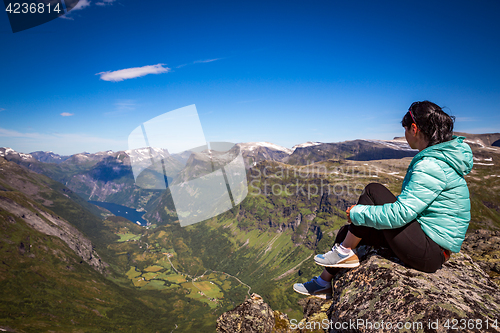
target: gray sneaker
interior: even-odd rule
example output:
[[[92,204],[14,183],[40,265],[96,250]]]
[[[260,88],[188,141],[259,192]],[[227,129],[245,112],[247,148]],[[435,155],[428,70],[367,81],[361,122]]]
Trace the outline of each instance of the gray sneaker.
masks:
[[[333,249],[325,254],[319,254],[314,257],[314,261],[319,265],[327,267],[351,268],[359,266],[359,259],[357,255],[351,250],[350,254],[346,255],[341,254],[338,250],[338,244],[335,244]]]
[[[328,299],[332,298],[332,288],[330,283],[327,287],[320,286],[316,281],[317,277],[313,277],[310,281],[303,283],[298,283],[294,284],[293,289],[297,292],[301,294],[310,296],[314,296],[319,298]]]

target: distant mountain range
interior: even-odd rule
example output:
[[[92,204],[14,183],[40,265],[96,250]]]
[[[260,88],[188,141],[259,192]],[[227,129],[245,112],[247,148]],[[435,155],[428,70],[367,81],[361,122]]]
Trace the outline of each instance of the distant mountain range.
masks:
[[[69,331],[79,328],[90,331],[96,328],[135,330],[150,326],[152,331],[213,331],[216,317],[244,299],[249,288],[263,296],[272,307],[286,312],[291,318],[303,317],[296,303],[299,298],[289,287],[301,277],[317,275],[318,271],[310,257],[329,249],[339,227],[346,222],[345,209],[356,202],[360,190],[369,182],[381,182],[397,195],[408,164],[417,151],[410,149],[403,137],[390,140],[357,140],[334,143],[307,142],[289,149],[265,142],[236,144],[229,152],[203,151],[172,154],[163,149],[140,149],[131,151],[84,153],[61,157],[51,152],[20,153],[8,148],[0,148],[0,228],[0,279],[3,283],[1,313],[11,313],[9,318],[0,315],[0,328],[4,330],[35,331],[41,328]],[[245,160],[249,192],[245,200],[228,211],[204,222],[181,229],[169,189],[144,188],[136,185],[131,160],[137,161],[139,167],[148,165],[150,159],[163,160],[168,183],[195,178],[222,165],[229,158],[241,152]],[[500,147],[496,146],[500,133],[490,134],[465,134],[474,154],[474,169],[466,176],[471,196],[472,218],[469,229],[500,230]],[[144,229],[122,218],[109,217],[109,213],[87,202],[89,200],[111,202],[143,211],[149,226]],[[475,258],[492,278],[498,280],[497,260],[478,252]],[[163,180],[163,170],[150,168],[141,175],[149,179]],[[145,316],[137,320],[136,305]]]
[[[170,155],[166,149],[148,148],[115,152],[109,151],[94,153],[81,153],[68,156],[61,156],[52,152],[43,152],[39,151],[28,154],[17,152],[9,148],[0,148],[0,156],[34,171],[45,175],[62,183],[85,199],[110,202],[136,208],[146,208],[146,200],[138,200],[149,189],[161,188],[157,183],[164,183],[164,172],[168,183],[177,182],[198,177],[211,171],[210,163],[214,161],[206,152],[187,152]],[[296,145],[291,149],[267,142],[238,143],[232,150],[234,157],[241,151],[247,170],[262,161],[273,161],[298,166],[311,164],[329,160],[339,160],[368,161],[412,157],[418,152],[409,147],[404,138],[397,137],[392,140],[357,140],[334,143],[309,142]],[[493,149],[500,139],[500,134],[478,134],[456,133],[467,137],[466,141],[473,147]],[[164,161],[164,163],[153,168],[146,169],[151,159]],[[135,181],[131,160],[137,170],[145,169],[139,178]],[[158,196],[148,192],[147,196]]]
[[[61,163],[67,160],[70,156],[63,156],[56,154],[51,151],[36,151],[29,154],[36,159],[41,162],[48,163],[57,163],[55,164]]]

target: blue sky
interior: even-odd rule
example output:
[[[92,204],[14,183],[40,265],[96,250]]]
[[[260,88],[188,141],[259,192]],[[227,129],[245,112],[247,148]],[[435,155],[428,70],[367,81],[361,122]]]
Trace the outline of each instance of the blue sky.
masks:
[[[474,133],[500,132],[500,55],[499,1],[379,1],[181,1],[81,0],[77,7],[66,16],[25,31],[12,33],[6,12],[0,14],[0,144],[26,153],[38,150],[50,150],[60,154],[127,149],[127,136],[141,123],[168,111],[195,104],[207,140],[237,142],[266,141],[288,147],[308,141],[335,142],[360,138],[388,139],[405,134],[399,122],[412,101],[427,99],[446,107],[448,112],[457,117],[456,130]],[[153,74],[130,78],[125,78],[149,72]]]

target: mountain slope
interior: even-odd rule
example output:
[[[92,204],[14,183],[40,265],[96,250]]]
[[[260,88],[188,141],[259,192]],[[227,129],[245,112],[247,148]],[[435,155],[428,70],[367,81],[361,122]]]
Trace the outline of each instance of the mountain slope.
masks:
[[[346,159],[360,161],[364,161],[386,159],[394,159],[408,157],[413,157],[417,151],[410,149],[404,143],[376,140],[355,140],[336,143],[325,143],[313,145],[309,145],[304,147],[297,147],[285,162],[289,164],[298,165],[306,165],[330,159]]]
[[[251,166],[257,163],[265,160],[272,161],[283,161],[289,157],[293,150],[270,143],[266,142],[250,142],[248,143],[239,143],[238,146],[241,149],[243,157],[247,166]]]
[[[87,332],[119,331],[132,332],[158,332],[175,330],[176,326],[171,317],[192,316],[196,308],[175,306],[176,298],[171,296],[168,302],[156,293],[140,292],[132,288],[124,288],[109,280],[85,263],[58,237],[49,236],[34,229],[21,218],[2,210],[0,216],[0,280],[2,287],[0,291],[0,330],[5,331],[28,332],[39,332],[43,331],[64,332],[82,331]],[[186,330],[178,331],[209,331],[201,321],[190,326],[185,325]]]
[[[54,163],[58,164],[63,162],[67,160],[70,156],[62,156],[54,153],[50,151],[34,151],[36,152],[31,152],[30,155],[37,160],[41,162],[48,163]]]
[[[92,154],[87,153],[75,154],[59,164],[39,162],[34,156],[17,152],[9,148],[0,148],[0,155],[7,159],[30,170],[48,177],[67,186],[72,191],[76,193],[86,201],[90,200],[110,202],[134,208],[146,208],[151,200],[156,198],[158,191],[146,189],[136,186],[132,170],[129,154],[135,153],[136,158],[142,150],[123,152],[125,151],[113,152],[109,151]],[[153,158],[166,158],[167,173],[171,179],[177,174],[182,167],[180,162],[169,156],[167,151],[153,151]],[[146,170],[142,178],[147,177],[155,170]],[[144,162],[137,158],[139,164]]]
[[[249,190],[247,198],[231,210],[212,219],[183,228],[179,226],[175,209],[168,189],[149,199],[146,217],[154,225],[147,230],[122,219],[95,220],[84,223],[78,221],[78,211],[72,198],[75,194],[63,186],[40,175],[32,177],[33,182],[43,181],[54,192],[33,191],[29,180],[16,187],[26,195],[69,221],[75,220],[81,225],[80,229],[96,243],[98,252],[110,265],[110,277],[126,294],[147,295],[176,304],[180,310],[176,312],[180,331],[188,331],[197,325],[188,321],[182,311],[193,309],[192,319],[203,317],[202,330],[210,331],[210,320],[233,303],[241,302],[249,290],[261,294],[274,308],[284,311],[292,318],[301,318],[301,312],[296,302],[300,297],[290,290],[293,283],[319,274],[320,270],[311,259],[313,254],[327,251],[332,244],[336,231],[345,221],[345,209],[355,203],[363,187],[373,180],[382,183],[398,195],[403,177],[414,153],[401,141],[358,140],[336,144],[313,144],[295,148],[295,166],[285,162],[264,160],[254,163],[247,171]],[[471,192],[472,212],[471,229],[500,229],[500,213],[498,191],[500,187],[500,148],[472,144],[475,159],[473,172],[466,177]],[[185,161],[192,169],[180,174],[180,179],[189,179],[199,174],[199,170],[210,164],[201,156],[193,155]],[[394,152],[408,157],[386,160]],[[95,164],[113,165],[104,158]],[[93,179],[108,176],[93,174]],[[310,156],[319,161],[310,164]],[[28,172],[20,168],[17,173]],[[0,185],[6,188],[12,185]]]
[[[145,289],[137,289],[120,270],[120,257],[110,245],[119,244],[120,236],[113,232],[117,226],[126,225],[128,229],[142,232],[146,230],[125,219],[117,221],[103,221],[84,209],[76,202],[70,199],[71,191],[47,177],[32,172],[0,157],[0,279],[2,286],[0,290],[0,330],[31,331],[47,331],[66,332],[76,330],[95,332],[122,330],[134,332],[155,332],[176,329],[177,323],[182,327],[178,332],[209,331],[215,316],[210,317],[210,308],[203,308],[203,303],[191,304],[183,292]],[[99,258],[101,252],[112,266],[106,266]],[[74,223],[92,239],[92,244],[86,236],[67,221]]]

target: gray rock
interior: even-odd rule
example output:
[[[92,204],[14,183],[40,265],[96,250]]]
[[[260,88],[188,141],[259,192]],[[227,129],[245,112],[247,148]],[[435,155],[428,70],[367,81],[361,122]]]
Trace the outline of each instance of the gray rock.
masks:
[[[241,332],[250,333],[254,332],[265,333],[284,333],[291,332],[289,326],[288,317],[280,312],[272,310],[268,304],[264,302],[261,296],[254,293],[250,299],[248,299],[234,309],[223,314],[217,319],[217,332],[222,333],[234,333]]]
[[[304,318],[299,322],[291,321],[282,326],[293,332],[483,332],[500,332],[500,291],[498,287],[471,257],[464,253],[453,254],[450,260],[444,264],[443,268],[434,273],[425,273],[406,267],[386,249],[378,249],[362,246],[357,250],[362,263],[358,268],[341,270],[333,279],[333,299],[323,300],[312,297],[305,298],[299,301],[304,310]],[[217,322],[217,332],[273,332],[273,312],[260,298],[256,300],[248,300],[233,310],[222,315]]]
[[[482,230],[478,230],[467,234],[461,250],[471,256],[473,260],[479,264],[481,268],[485,271],[496,284],[500,286],[500,231]]]
[[[500,332],[500,328],[492,327],[495,323],[500,324],[500,290],[471,258],[463,253],[453,254],[450,260],[444,264],[443,268],[434,273],[425,273],[403,266],[397,259],[388,257],[383,251],[364,248],[367,252],[362,257],[363,263],[355,269],[341,271],[336,277],[333,286],[333,301],[327,313],[330,324],[330,332],[395,332],[402,328],[410,332],[457,332],[453,327],[455,323],[461,332]]]

